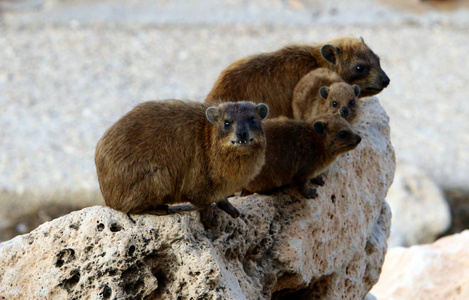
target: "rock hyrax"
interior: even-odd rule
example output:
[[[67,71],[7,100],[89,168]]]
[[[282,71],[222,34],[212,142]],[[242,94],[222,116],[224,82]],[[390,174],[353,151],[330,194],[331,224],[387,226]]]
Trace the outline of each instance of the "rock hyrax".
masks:
[[[233,217],[239,217],[239,211],[229,203],[226,197],[239,190],[257,175],[264,163],[265,155],[265,137],[261,121],[267,116],[268,108],[265,104],[257,104],[250,102],[224,103],[211,107],[205,103],[174,100],[144,102],[137,106],[110,127],[97,144],[95,160],[100,187],[106,203],[109,207],[128,213],[148,213],[163,208],[168,204],[190,202],[200,209],[202,220],[211,215],[211,203],[216,202],[218,206]]]
[[[267,142],[265,163],[261,171],[243,190],[243,195],[256,192],[260,193],[267,192],[279,187],[293,185],[298,187],[300,193],[307,198],[313,198],[317,196],[315,189],[309,186],[310,179],[319,175],[323,172],[342,154],[355,148],[360,143],[361,138],[351,127],[347,121],[338,115],[327,114],[318,116],[310,121],[306,121],[281,118],[267,120],[263,123]]]
[[[346,83],[339,77],[337,73],[325,68],[318,68],[304,76],[297,85],[294,90],[292,104],[294,119],[307,120],[318,115],[328,113],[338,113],[349,122],[353,122],[358,112],[358,108],[359,104],[358,97],[360,93],[360,89],[358,85],[350,85]]]
[[[216,103],[224,101],[231,101],[246,100],[266,103],[270,109],[269,115],[272,117],[285,116],[293,119],[292,104],[293,90],[302,77],[314,69],[322,67],[336,72],[346,83],[359,85],[361,92],[361,96],[370,96],[378,93],[388,85],[390,80],[386,74],[381,68],[379,57],[364,43],[363,39],[345,37],[333,40],[326,43],[311,46],[305,45],[292,45],[270,53],[263,53],[247,57],[235,62],[222,71],[205,101],[209,103]]]

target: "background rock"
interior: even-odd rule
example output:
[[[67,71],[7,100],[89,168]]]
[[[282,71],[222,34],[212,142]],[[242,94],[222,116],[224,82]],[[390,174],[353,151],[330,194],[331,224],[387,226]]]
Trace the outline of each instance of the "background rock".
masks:
[[[271,196],[255,195],[247,197],[234,197],[229,200],[243,213],[239,219],[233,219],[223,212],[217,210],[215,227],[206,231],[200,223],[199,214],[193,211],[164,216],[132,215],[134,222],[124,214],[105,207],[95,206],[78,211],[46,223],[29,233],[0,244],[0,295],[8,299],[22,299],[28,295],[38,298],[74,298],[112,299],[174,296],[179,295],[186,299],[201,297],[205,299],[288,299],[296,298],[347,299],[363,299],[378,279],[386,250],[386,240],[389,235],[391,214],[385,196],[394,176],[395,162],[394,152],[389,139],[389,119],[376,98],[363,99],[361,118],[355,127],[363,139],[356,149],[340,157],[324,176],[325,185],[318,188],[318,198],[309,200],[299,199],[299,194],[292,188]]]
[[[453,233],[458,233],[468,228],[469,228],[469,191],[466,187],[465,189],[459,189],[449,190],[445,192],[446,199],[450,207],[451,211],[452,218],[452,223],[449,229],[440,236],[455,234]]]
[[[445,299],[462,300],[469,299],[469,231],[466,230],[461,233],[442,238],[432,244],[427,245],[413,246],[409,248],[393,248],[388,250],[379,282],[373,288],[371,292],[380,300],[395,299],[393,300],[416,299],[436,300]]]
[[[441,190],[434,181],[415,166],[401,163],[397,165],[394,181],[386,197],[393,213],[391,233],[388,243],[389,247],[402,246],[407,246],[425,243],[431,243],[441,234],[447,230],[451,223],[451,216],[448,204]]]

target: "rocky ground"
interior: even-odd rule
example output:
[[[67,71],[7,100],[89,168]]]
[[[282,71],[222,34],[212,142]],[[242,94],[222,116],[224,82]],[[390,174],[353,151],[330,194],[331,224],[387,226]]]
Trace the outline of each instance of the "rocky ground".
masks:
[[[230,1],[223,4],[213,0],[201,1],[189,4],[185,1],[118,1],[0,0],[0,206],[0,240],[32,229],[40,223],[77,208],[102,203],[98,189],[93,158],[95,145],[105,130],[123,114],[136,104],[146,100],[172,98],[201,100],[210,89],[219,72],[231,62],[249,54],[273,50],[290,43],[316,43],[343,35],[361,36],[381,58],[382,66],[391,79],[391,85],[378,96],[391,118],[392,139],[398,161],[412,164],[428,175],[443,189],[465,196],[469,177],[469,131],[468,76],[469,61],[465,58],[468,52],[469,22],[467,1],[452,1],[444,6],[425,1],[396,2],[372,0],[350,1],[293,0],[289,1]]]

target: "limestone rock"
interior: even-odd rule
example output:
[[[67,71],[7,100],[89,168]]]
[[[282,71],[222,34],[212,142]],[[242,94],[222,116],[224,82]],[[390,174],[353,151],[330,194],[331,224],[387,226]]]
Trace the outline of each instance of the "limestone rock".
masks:
[[[248,197],[234,197],[229,200],[243,213],[239,219],[233,219],[220,210],[215,210],[216,226],[208,230],[203,229],[197,211],[186,211],[165,216],[143,215],[126,215],[106,207],[94,206],[45,223],[30,233],[0,244],[0,298],[15,299],[81,298],[86,299],[167,299],[289,299],[296,298],[309,299],[318,297],[322,299],[363,299],[378,279],[387,248],[386,243],[390,229],[390,210],[385,197],[394,175],[395,163],[394,152],[389,139],[388,117],[376,98],[363,99],[362,113],[356,127],[363,140],[355,150],[341,157],[324,176],[325,185],[318,188],[318,198],[305,200],[292,188],[269,196],[255,194]]]
[[[449,206],[441,190],[435,182],[427,175],[416,167],[410,164],[398,163],[397,166],[394,181],[389,190],[386,198],[391,208],[393,215],[391,230],[391,234],[388,243],[389,247],[402,246],[409,246],[417,244],[431,243],[450,226],[451,220],[451,215]]]
[[[413,246],[409,248],[405,248],[399,247],[390,249],[386,257],[380,280],[372,289],[372,293],[380,300],[392,299],[396,300],[403,299],[415,299],[438,300],[442,299],[463,300],[469,299],[469,230],[460,233],[440,239],[432,244]]]

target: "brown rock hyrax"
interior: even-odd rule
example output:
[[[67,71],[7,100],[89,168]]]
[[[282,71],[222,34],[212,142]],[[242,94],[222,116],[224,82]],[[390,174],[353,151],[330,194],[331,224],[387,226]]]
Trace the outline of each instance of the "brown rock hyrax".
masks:
[[[328,113],[335,114],[339,114],[349,122],[353,122],[358,112],[358,106],[359,104],[358,97],[360,93],[360,89],[358,85],[351,86],[343,81],[337,73],[325,68],[318,68],[304,76],[297,85],[294,90],[292,103],[293,115],[294,119],[307,120],[318,115]]]
[[[128,213],[145,213],[167,208],[168,204],[190,202],[201,210],[201,216],[204,223],[206,215],[211,215],[211,203],[216,202],[218,206],[233,217],[239,217],[239,211],[229,203],[226,197],[239,190],[257,175],[265,161],[265,137],[261,122],[268,114],[268,107],[264,104],[257,104],[250,102],[222,103],[212,108],[205,103],[171,100],[146,102],[137,106],[110,127],[97,144],[95,160],[100,188],[106,203],[109,207]]]
[[[263,125],[267,141],[265,164],[258,175],[244,188],[242,194],[244,195],[256,192],[260,193],[271,191],[276,188],[290,185],[298,187],[300,193],[307,198],[313,198],[317,196],[315,189],[309,186],[310,179],[319,175],[324,171],[342,154],[355,148],[360,143],[361,138],[351,127],[347,121],[338,115],[327,114],[318,116],[310,121],[295,120],[282,117],[275,119],[266,120]]]
[[[266,103],[270,109],[269,116],[274,117],[283,116],[293,118],[292,103],[293,90],[302,77],[314,69],[322,67],[335,71],[346,83],[359,85],[361,92],[361,96],[370,96],[378,93],[388,85],[390,81],[385,72],[381,69],[379,57],[364,43],[363,39],[345,37],[336,39],[326,43],[311,46],[305,45],[291,45],[270,53],[263,53],[247,57],[235,62],[222,71],[205,100],[209,103],[216,103],[226,101],[246,100]]]

